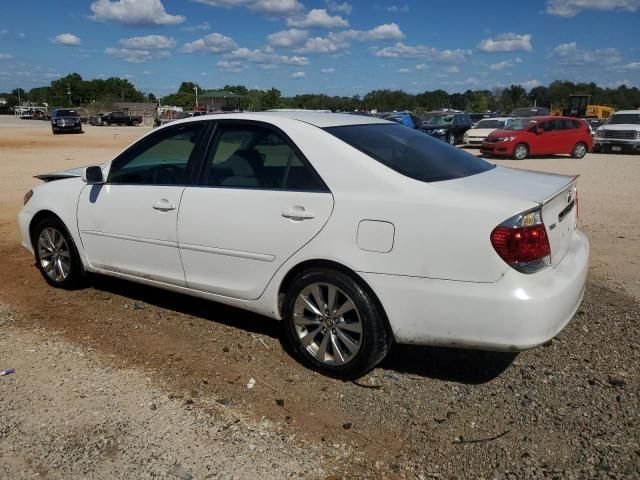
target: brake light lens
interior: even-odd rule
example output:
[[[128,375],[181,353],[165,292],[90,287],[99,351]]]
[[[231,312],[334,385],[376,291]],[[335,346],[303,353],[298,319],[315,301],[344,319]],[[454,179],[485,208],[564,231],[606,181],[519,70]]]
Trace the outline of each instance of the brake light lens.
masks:
[[[541,211],[537,210],[517,215],[509,219],[498,226],[492,231],[490,238],[492,246],[501,258],[513,268],[522,273],[530,274],[541,270],[551,264],[550,246],[545,226],[542,220]]]

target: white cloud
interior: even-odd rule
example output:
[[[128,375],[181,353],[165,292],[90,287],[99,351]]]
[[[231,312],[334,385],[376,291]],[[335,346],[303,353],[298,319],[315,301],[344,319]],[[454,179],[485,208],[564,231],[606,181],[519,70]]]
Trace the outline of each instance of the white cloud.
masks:
[[[429,69],[429,65],[422,63],[424,64],[419,64],[409,68],[402,68],[397,71],[400,73],[414,73],[421,72],[425,71]],[[458,68],[456,67],[452,67],[456,69]]]
[[[4,53],[0,52],[0,60],[8,60],[13,58],[13,56],[7,53]]]
[[[335,69],[331,67],[327,68],[322,68],[321,71],[322,73],[327,74],[331,74],[335,73]]]
[[[171,15],[166,12],[161,0],[96,0],[91,4],[90,8],[93,13],[92,19],[100,21],[112,21],[120,23],[138,25],[173,25],[181,23],[185,21],[185,17],[180,15]]]
[[[515,64],[520,63],[522,62],[521,58],[517,57],[518,58],[506,60],[501,62],[494,63],[489,65],[489,69],[495,71],[497,71],[511,68],[515,66]]]
[[[329,37],[339,40],[350,40],[362,42],[375,41],[399,41],[405,39],[405,35],[404,34],[396,23],[389,23],[377,26],[369,30],[348,30],[335,34],[330,32]]]
[[[287,16],[301,11],[304,7],[298,0],[193,0],[199,3],[205,4],[210,6],[228,8],[241,7],[245,7],[255,11],[271,15],[276,15]]]
[[[422,45],[410,46],[400,42],[393,46],[380,49],[375,51],[374,56],[386,58],[423,58],[431,60],[435,62],[448,63],[457,63],[465,61],[471,54],[471,50],[454,49],[456,50],[439,50],[433,47],[426,46]]]
[[[314,55],[323,54],[330,54],[335,53],[349,46],[342,43],[338,43],[328,38],[318,37],[308,38],[303,46],[295,49],[296,52],[301,53]]]
[[[449,73],[450,74],[455,74],[460,72],[460,68],[456,66],[453,66],[445,68],[445,72]]]
[[[81,42],[80,38],[73,34],[69,33],[62,33],[51,39],[51,42],[57,44],[69,46],[78,46]]]
[[[622,79],[624,80],[619,80],[612,82],[608,85],[611,88],[617,88],[623,85],[627,87],[635,87],[636,83],[632,81],[627,79]]]
[[[294,79],[304,79],[306,76],[305,72],[299,71],[297,72],[295,72],[290,75],[289,78]]]
[[[620,10],[634,12],[640,10],[640,0],[547,0],[547,5],[546,12],[552,15],[566,17],[572,17],[584,10],[594,10],[601,11]]]
[[[533,35],[527,34],[522,35],[514,33],[506,33],[497,36],[496,38],[483,39],[478,45],[478,49],[484,52],[492,53],[497,52],[532,51],[531,39]]]
[[[474,86],[480,84],[480,80],[474,77],[468,77],[467,79],[459,81],[453,82],[457,85],[459,85]]]
[[[155,51],[139,49],[115,48],[110,47],[105,49],[105,54],[118,58],[130,63],[145,63],[155,58],[166,58],[171,57],[171,52],[164,50],[157,50]]]
[[[583,50],[578,48],[576,42],[561,44],[554,48],[546,58],[554,60],[560,65],[577,66],[598,63],[610,65],[620,62],[620,51],[616,48],[608,48],[592,50]]]
[[[186,53],[202,52],[215,53],[228,53],[238,48],[238,44],[231,38],[219,33],[212,33],[208,35],[192,42],[187,43],[182,47],[182,51]]]
[[[211,28],[209,22],[206,22],[206,21],[199,24],[191,26],[183,27],[179,30],[189,32],[202,31],[206,31],[210,29]]]
[[[147,35],[149,36],[132,37],[119,40],[120,45],[125,48],[132,49],[171,49],[177,44],[173,38],[159,35]]]
[[[611,68],[613,69],[611,70],[622,71],[631,71],[640,70],[640,62],[632,62],[623,65],[619,65]]]
[[[396,5],[392,5],[386,8],[386,11],[393,13],[405,13],[409,12],[409,8],[407,4],[405,4],[401,6]]]
[[[307,30],[293,29],[281,31],[266,36],[269,44],[274,47],[291,48],[302,44],[308,39],[308,34]]]
[[[336,1],[332,0],[327,0],[328,10],[333,13],[339,13],[349,15],[352,13],[352,5],[346,2],[340,3]]]
[[[349,25],[348,21],[338,15],[334,16],[329,15],[326,9],[311,9],[304,17],[298,18],[291,18],[287,19],[287,25],[292,27],[307,28],[339,28],[348,27]]]
[[[238,48],[233,51],[226,54],[224,59],[232,61],[246,61],[252,63],[265,65],[268,64],[280,64],[297,66],[308,65],[309,61],[306,57],[298,56],[277,55],[263,49],[256,49],[252,50],[247,48]]]
[[[527,90],[531,90],[531,89],[541,85],[541,84],[538,80],[532,79],[533,80],[528,80],[523,82],[519,82],[520,85]]]
[[[222,60],[217,62],[216,67],[220,70],[228,72],[237,73],[243,71],[243,63],[236,61],[232,61]]]

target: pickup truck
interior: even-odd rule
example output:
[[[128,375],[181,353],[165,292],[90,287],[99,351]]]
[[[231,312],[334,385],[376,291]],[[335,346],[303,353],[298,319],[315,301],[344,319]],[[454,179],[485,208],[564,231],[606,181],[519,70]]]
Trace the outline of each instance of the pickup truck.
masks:
[[[105,126],[114,125],[120,125],[137,126],[142,123],[142,116],[129,116],[122,112],[110,112],[105,114],[104,114],[99,117],[100,124]]]
[[[640,153],[640,110],[627,110],[625,111],[617,111],[610,116],[604,124],[596,129],[594,137],[594,150],[600,152],[633,152]]]

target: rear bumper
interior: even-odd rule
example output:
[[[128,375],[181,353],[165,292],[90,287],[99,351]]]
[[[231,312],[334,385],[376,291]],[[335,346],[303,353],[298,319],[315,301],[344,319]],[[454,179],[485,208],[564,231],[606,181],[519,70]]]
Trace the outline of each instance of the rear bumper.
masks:
[[[587,238],[580,231],[575,231],[575,238],[571,248],[559,264],[532,275],[524,275],[510,268],[501,279],[494,283],[473,283],[388,275],[361,273],[363,277],[378,295],[385,309],[397,343],[405,343],[509,351],[526,350],[543,344],[558,334],[572,318],[582,301],[588,270],[589,246]]]

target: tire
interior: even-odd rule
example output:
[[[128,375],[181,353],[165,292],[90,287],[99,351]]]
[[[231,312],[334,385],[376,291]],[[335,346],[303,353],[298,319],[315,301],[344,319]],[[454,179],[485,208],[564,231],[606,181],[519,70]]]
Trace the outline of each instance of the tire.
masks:
[[[331,269],[315,268],[298,274],[288,286],[283,307],[283,314],[286,343],[294,357],[308,367],[330,376],[348,380],[358,378],[370,370],[385,357],[391,344],[391,340],[385,327],[386,321],[380,308],[370,293],[358,282],[345,273]],[[335,292],[333,296],[333,306],[321,311],[317,308],[319,303],[325,308],[331,301],[331,289]],[[320,295],[320,303],[316,298]],[[303,343],[306,339],[308,346]]]
[[[133,120],[132,122],[132,126],[134,126],[134,127],[139,125],[141,123],[137,120]]]
[[[572,158],[581,159],[587,154],[588,148],[586,144],[581,142],[578,142],[574,147],[571,153]]]
[[[76,247],[64,224],[57,217],[49,216],[40,221],[34,230],[32,239],[37,267],[49,285],[57,288],[72,289],[79,285],[83,277],[83,267]]]
[[[529,154],[529,149],[527,145],[523,143],[518,143],[514,148],[512,157],[516,160],[523,160],[527,158]]]
[[[53,135],[57,135],[59,132],[57,130],[53,129],[52,128],[52,133]]]
[[[103,120],[102,123],[103,126],[110,126],[110,122],[107,120]]]
[[[447,136],[447,143],[451,145],[455,145],[455,137],[453,133],[449,133]]]

